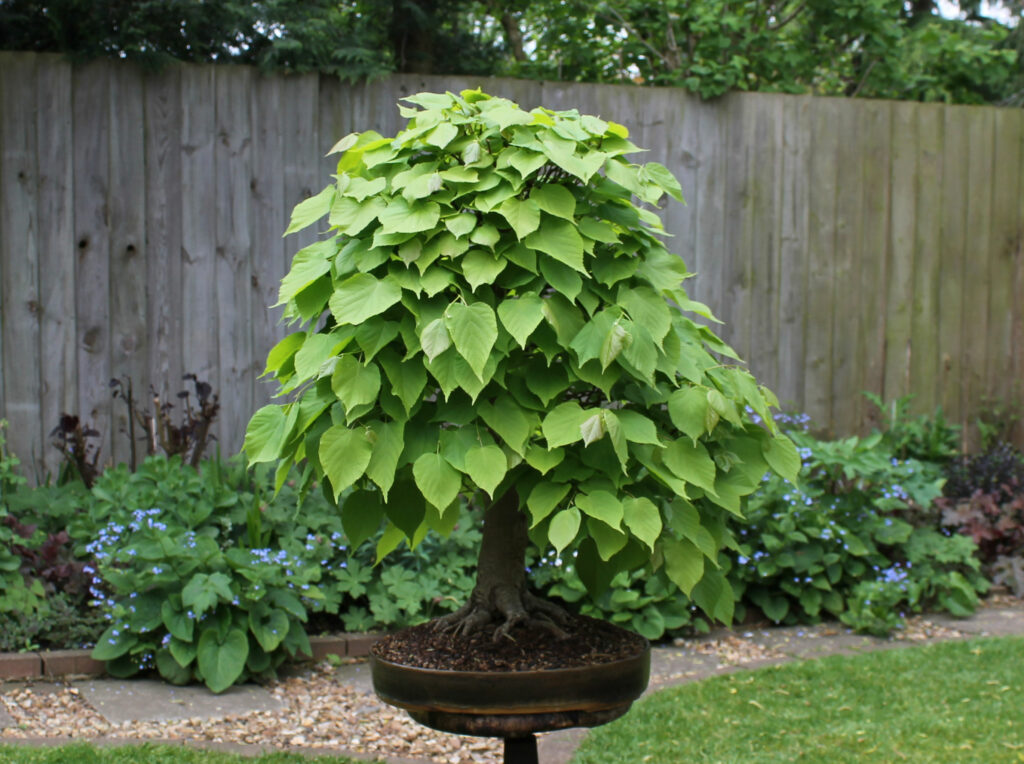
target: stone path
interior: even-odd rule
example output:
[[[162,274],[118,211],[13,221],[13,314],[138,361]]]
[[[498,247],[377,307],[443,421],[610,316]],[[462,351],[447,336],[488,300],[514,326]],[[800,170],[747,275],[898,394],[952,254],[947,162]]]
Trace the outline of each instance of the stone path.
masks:
[[[969,619],[957,620],[943,616],[930,616],[896,641],[853,634],[833,623],[816,626],[720,630],[699,640],[677,640],[673,646],[656,647],[652,652],[652,677],[648,692],[726,672],[751,669],[785,661],[899,648],[946,639],[1024,634],[1024,603],[1018,602],[1004,606],[983,608]],[[126,740],[125,730],[157,723],[181,721],[195,724],[246,713],[285,726],[286,702],[278,690],[249,685],[234,688],[216,697],[200,687],[175,687],[156,680],[83,679],[60,683],[0,683],[0,697],[29,697],[43,715],[60,715],[62,706],[87,710],[92,722],[82,722],[82,734],[74,737],[95,739],[106,745]],[[362,661],[339,666],[324,677],[340,691],[365,699],[354,707],[354,715],[371,713],[366,701],[371,688],[368,666]],[[565,764],[587,731],[577,729],[540,735],[540,759],[543,764]],[[25,738],[24,728],[9,705],[0,698],[0,742],[56,743],[62,739]],[[268,748],[266,744],[224,743],[213,737],[194,744],[255,754]],[[479,746],[475,738],[459,738],[480,753],[463,760],[489,762],[500,760],[496,746]],[[311,748],[299,745],[290,749],[321,753],[340,753],[363,759],[375,759],[373,753],[353,753],[337,746]],[[429,761],[450,761],[449,754],[439,754],[432,759],[387,757],[389,764],[425,764]],[[429,736],[423,728],[413,728],[413,735]]]

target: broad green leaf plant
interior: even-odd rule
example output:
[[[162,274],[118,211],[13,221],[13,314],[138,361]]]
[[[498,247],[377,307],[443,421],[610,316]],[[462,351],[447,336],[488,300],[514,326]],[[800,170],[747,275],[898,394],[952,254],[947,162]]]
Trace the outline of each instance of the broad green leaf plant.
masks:
[[[400,110],[408,126],[392,139],[371,131],[346,135],[331,151],[341,154],[334,182],[295,208],[288,233],[326,221],[326,236],[298,253],[280,288],[280,303],[295,329],[270,351],[267,366],[286,402],[265,406],[252,416],[243,446],[251,462],[277,462],[279,484],[295,463],[338,504],[346,533],[356,545],[386,525],[377,547],[378,561],[404,542],[415,547],[431,530],[448,534],[456,521],[460,495],[479,507],[483,530],[475,588],[466,605],[437,624],[460,634],[492,627],[496,640],[521,624],[540,624],[561,635],[567,622],[563,611],[528,592],[523,560],[529,542],[562,555],[593,593],[602,591],[620,570],[661,569],[711,617],[729,621],[734,597],[719,565],[719,549],[737,544],[725,526],[769,469],[794,480],[801,463],[792,442],[775,430],[769,408],[778,404],[704,322],[714,320],[708,308],[686,296],[684,263],[661,242],[666,232],[653,208],[666,195],[682,201],[680,185],[659,163],[635,164],[626,157],[639,151],[623,125],[573,111],[522,108],[478,91],[412,96]]]

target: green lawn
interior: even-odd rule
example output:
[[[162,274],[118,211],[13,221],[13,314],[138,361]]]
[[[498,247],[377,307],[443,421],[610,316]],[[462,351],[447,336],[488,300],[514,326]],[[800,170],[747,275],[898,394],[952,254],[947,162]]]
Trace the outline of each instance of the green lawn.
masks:
[[[82,742],[58,747],[37,747],[0,745],[0,761],[4,764],[338,764],[366,764],[349,758],[334,756],[312,757],[286,753],[276,753],[253,757],[248,757],[180,746],[146,744],[112,747],[97,747]]]
[[[685,762],[852,762],[948,762],[952,764],[1024,762],[1024,638],[1016,637],[949,643],[849,657],[834,657],[732,674],[661,691],[639,703],[622,719],[588,734],[573,764],[616,764],[627,761],[666,764]]]

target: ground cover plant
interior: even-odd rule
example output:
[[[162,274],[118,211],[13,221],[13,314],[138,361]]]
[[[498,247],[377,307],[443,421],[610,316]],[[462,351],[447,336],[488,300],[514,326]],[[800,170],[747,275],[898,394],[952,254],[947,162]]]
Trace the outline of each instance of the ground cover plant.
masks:
[[[474,589],[464,606],[439,624],[463,635],[489,626],[497,639],[528,623],[562,635],[565,611],[529,592],[524,569],[528,544],[572,555],[576,572],[591,594],[605,591],[616,574],[645,567],[663,571],[710,616],[728,622],[735,601],[717,552],[733,540],[726,521],[771,469],[794,479],[800,460],[769,414],[775,399],[736,362],[734,353],[699,319],[710,320],[708,308],[689,299],[681,283],[689,275],[680,259],[661,244],[662,223],[650,208],[667,194],[681,199],[678,182],[660,163],[634,164],[624,156],[637,151],[624,126],[574,111],[526,110],[475,90],[458,95],[425,93],[406,99],[407,128],[391,139],[371,131],[347,136],[333,149],[341,154],[336,181],[295,209],[289,233],[327,218],[328,236],[298,253],[280,288],[280,302],[298,327],[270,352],[267,368],[288,401],[259,409],[249,424],[244,446],[251,463],[278,463],[279,483],[294,465],[305,465],[303,485],[316,479],[340,511],[350,541],[357,544],[385,526],[377,548],[378,561],[403,543],[415,548],[431,529],[446,536],[458,518],[458,495],[486,510]]]
[[[625,718],[590,732],[573,760],[574,764],[637,761],[653,764],[676,764],[683,750],[689,762],[889,762],[902,760],[957,763],[1015,762],[1024,744],[1024,725],[1018,712],[1024,700],[1024,666],[1019,659],[1024,640],[1015,637],[936,644],[912,649],[886,651],[851,657],[838,656],[725,675],[659,692],[637,703]]]

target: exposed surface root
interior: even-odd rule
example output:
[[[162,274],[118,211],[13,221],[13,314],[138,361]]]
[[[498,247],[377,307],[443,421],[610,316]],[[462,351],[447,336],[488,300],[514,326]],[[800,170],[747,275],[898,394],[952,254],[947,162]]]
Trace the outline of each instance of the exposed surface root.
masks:
[[[434,629],[455,635],[465,637],[494,624],[493,640],[509,639],[515,641],[513,630],[519,627],[543,629],[559,639],[567,639],[569,635],[562,627],[569,625],[571,618],[567,612],[553,603],[511,586],[493,588],[489,596],[481,595],[479,589],[474,591],[469,600],[459,610],[435,620]]]

